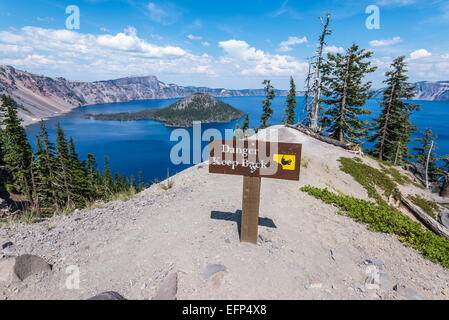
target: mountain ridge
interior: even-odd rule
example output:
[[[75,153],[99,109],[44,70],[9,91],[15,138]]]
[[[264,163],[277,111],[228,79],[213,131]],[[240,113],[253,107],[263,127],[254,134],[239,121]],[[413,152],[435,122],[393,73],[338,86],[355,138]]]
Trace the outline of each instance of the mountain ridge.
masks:
[[[0,94],[8,94],[23,108],[19,108],[19,115],[24,121],[25,125],[38,121],[42,118],[52,117],[69,111],[77,107],[88,105],[105,103],[126,102],[136,100],[182,98],[196,92],[207,93],[217,97],[252,96],[264,95],[263,89],[230,90],[223,88],[216,88],[185,86],[181,86],[174,84],[166,84],[153,75],[142,75],[115,79],[90,82],[74,81],[60,77],[54,78],[22,71],[10,66],[0,66]],[[288,95],[288,90],[276,90],[276,95],[283,96]]]

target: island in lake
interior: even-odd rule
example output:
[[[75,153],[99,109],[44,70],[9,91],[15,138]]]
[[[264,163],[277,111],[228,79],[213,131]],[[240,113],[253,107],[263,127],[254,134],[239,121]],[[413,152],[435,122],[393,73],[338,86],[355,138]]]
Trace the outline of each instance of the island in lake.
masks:
[[[166,126],[173,127],[191,127],[194,121],[200,121],[204,123],[225,123],[233,120],[242,118],[246,113],[230,105],[219,100],[207,93],[194,93],[164,108],[145,109],[137,112],[131,113],[99,114],[86,114],[83,118],[92,118],[96,120],[106,120],[124,121],[152,119],[162,121]]]

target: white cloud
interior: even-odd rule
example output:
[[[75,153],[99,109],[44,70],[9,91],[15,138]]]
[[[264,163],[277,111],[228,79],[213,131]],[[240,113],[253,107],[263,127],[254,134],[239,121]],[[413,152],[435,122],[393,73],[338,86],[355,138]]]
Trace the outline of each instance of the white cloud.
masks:
[[[165,25],[173,24],[178,20],[181,15],[181,10],[176,5],[169,3],[164,2],[161,4],[157,4],[153,2],[149,2],[147,6],[150,15],[150,19],[158,23]]]
[[[419,59],[425,57],[427,57],[431,55],[431,53],[425,49],[420,49],[413,51],[410,55],[410,59],[412,60]]]
[[[240,70],[240,73],[244,75],[289,75],[305,71],[307,67],[307,63],[301,63],[294,58],[286,55],[272,54],[267,53],[249,46],[249,44],[244,41],[237,40],[219,41],[219,45],[226,52],[228,60],[226,62],[236,65]]]
[[[191,40],[202,40],[202,37],[200,36],[195,36],[191,34],[190,34],[186,37],[189,38]]]
[[[306,43],[308,41],[306,37],[300,38],[294,36],[290,36],[287,41],[284,41],[280,43],[280,47],[278,50],[278,51],[283,52],[285,52],[293,50],[291,47],[292,46],[298,44]]]
[[[345,51],[343,47],[330,46],[326,46],[323,51],[324,54],[331,53],[335,54],[338,53],[344,53]]]
[[[289,55],[268,53],[250,46],[247,42],[239,40],[219,41],[219,46],[223,49],[223,53],[214,57],[206,54],[198,55],[178,46],[161,46],[139,37],[136,28],[130,27],[115,34],[100,34],[84,33],[63,29],[48,29],[28,26],[20,29],[0,30],[0,64],[6,64],[32,72],[86,81],[116,78],[138,74],[153,74],[163,79],[179,83],[176,79],[185,78],[185,84],[217,85],[224,86],[223,80],[230,87],[249,86],[251,81],[253,87],[260,85],[261,78],[266,76],[272,79],[285,79],[288,86],[288,75],[303,76],[307,69],[307,64]],[[203,47],[211,44],[206,41],[201,41]],[[241,75],[237,81],[235,75]],[[211,82],[205,79],[216,79]]]
[[[386,46],[391,45],[402,42],[402,41],[399,36],[395,37],[391,38],[393,39],[379,40],[373,40],[369,42],[370,46],[377,47],[382,46]]]

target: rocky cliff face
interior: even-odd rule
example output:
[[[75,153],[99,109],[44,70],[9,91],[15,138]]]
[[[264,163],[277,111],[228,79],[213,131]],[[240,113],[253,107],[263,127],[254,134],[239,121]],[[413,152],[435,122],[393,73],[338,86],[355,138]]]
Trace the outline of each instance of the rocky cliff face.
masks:
[[[67,112],[78,106],[103,103],[123,102],[135,100],[175,98],[184,97],[196,92],[208,93],[217,97],[248,96],[256,96],[265,94],[262,89],[231,90],[223,89],[213,89],[205,87],[185,87],[172,84],[166,84],[160,81],[154,76],[138,76],[106,81],[87,82],[71,81],[61,78],[52,78],[21,71],[9,66],[0,66],[0,94],[8,94],[22,106],[18,113],[26,125],[44,118]],[[277,90],[276,95],[288,95],[286,90]]]
[[[416,88],[416,93],[412,100],[440,101],[449,101],[449,81],[437,81],[439,82],[421,81],[423,82],[418,82],[414,84]],[[384,88],[375,91],[374,98],[382,99],[383,95]]]

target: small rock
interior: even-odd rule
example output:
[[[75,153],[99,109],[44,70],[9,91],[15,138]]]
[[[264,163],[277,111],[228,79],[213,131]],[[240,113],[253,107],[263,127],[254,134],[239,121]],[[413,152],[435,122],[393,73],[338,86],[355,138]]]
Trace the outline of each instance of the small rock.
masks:
[[[266,236],[262,234],[259,234],[259,237],[261,241],[265,243],[272,242],[271,239],[270,239]]]
[[[46,261],[39,257],[34,255],[30,255],[26,254],[27,255],[22,255],[16,258],[14,267],[14,271],[20,280],[23,280],[32,275],[38,274],[42,272],[46,272],[51,271],[51,265],[46,262]]]
[[[393,290],[397,292],[400,295],[404,297],[409,300],[422,300],[424,299],[418,292],[411,288],[408,288],[404,286],[397,284],[393,287]]]
[[[176,272],[172,273],[170,273],[164,280],[156,294],[152,300],[176,300],[176,296],[178,288],[178,277]]]
[[[444,290],[442,290],[441,293],[442,294],[446,296],[448,296],[448,293]]]
[[[374,265],[378,267],[380,271],[381,270],[383,269],[383,267],[384,263],[381,260],[377,259],[367,259],[363,262],[367,265]]]
[[[14,244],[11,242],[7,242],[2,245],[2,251],[3,255],[8,256],[13,256],[14,254]]]
[[[318,289],[322,288],[323,284],[321,283],[315,282],[317,283],[311,283],[309,286],[310,289]]]
[[[330,249],[331,258],[332,258],[335,262],[338,254],[337,250],[333,249]]]
[[[358,282],[353,282],[352,284],[351,282],[351,287],[355,289],[361,291],[359,292],[364,292],[365,290],[363,286]]]
[[[88,299],[89,300],[128,300],[118,293],[114,291],[107,291],[109,292],[104,292],[97,295]]]
[[[202,276],[204,280],[210,279],[209,278],[213,275],[221,271],[226,271],[226,267],[224,265],[218,264],[208,264],[203,272]]]
[[[2,245],[2,250],[3,250],[9,247],[13,246],[13,243],[9,241],[10,242],[7,242],[3,244]]]

